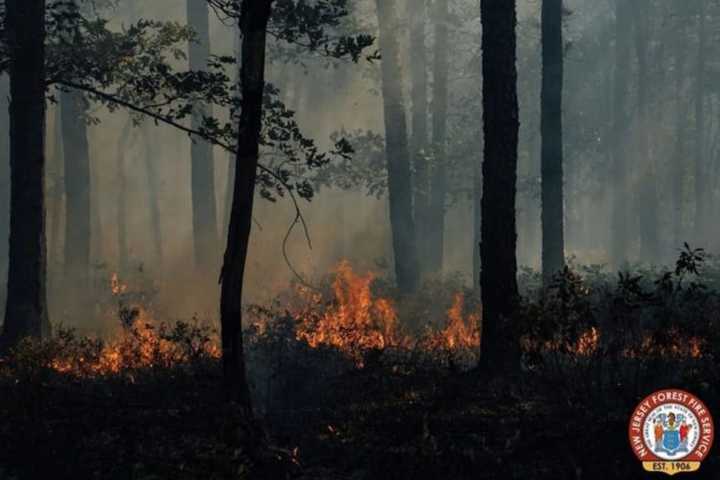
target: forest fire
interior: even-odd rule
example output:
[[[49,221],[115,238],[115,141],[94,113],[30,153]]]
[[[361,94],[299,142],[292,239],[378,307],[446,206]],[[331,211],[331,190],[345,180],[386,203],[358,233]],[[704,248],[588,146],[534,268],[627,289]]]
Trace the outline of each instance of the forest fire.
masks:
[[[110,292],[117,301],[116,313],[122,321],[122,329],[108,341],[97,339],[77,339],[69,332],[61,332],[58,339],[61,347],[59,354],[52,360],[50,365],[56,372],[84,377],[118,374],[123,372],[156,367],[170,367],[180,365],[201,357],[212,358],[220,358],[220,349],[217,340],[200,326],[183,323],[177,323],[171,326],[163,322],[158,322],[150,311],[142,305],[130,302],[125,298],[130,292],[129,285],[120,280],[118,273],[112,273],[110,280]]]
[[[295,301],[300,301],[290,314],[294,324],[294,338],[314,349],[329,348],[340,351],[362,368],[366,352],[383,350],[410,351],[460,356],[478,361],[482,328],[480,312],[467,311],[465,294],[455,293],[442,321],[444,326],[434,328],[426,327],[422,333],[412,334],[401,321],[398,306],[394,300],[373,293],[373,282],[378,278],[375,273],[358,274],[347,260],[337,264],[329,295],[301,286],[297,288]],[[173,328],[155,319],[151,311],[139,303],[131,301],[132,291],[114,272],[109,280],[110,292],[117,303],[117,312],[124,326],[110,341],[87,341],[80,353],[61,355],[53,359],[51,366],[58,372],[82,376],[117,374],[138,369],[176,366],[200,357],[219,359],[221,353],[217,335],[204,335],[197,326],[182,324]],[[621,350],[623,358],[660,357],[700,358],[703,354],[703,340],[694,337],[686,338],[671,332],[665,341],[645,335],[638,344]],[[576,339],[539,341],[524,336],[521,343],[526,351],[558,352],[580,358],[589,358],[599,353],[601,346],[601,331],[594,326],[577,334]],[[272,328],[269,322],[255,325],[262,331]]]
[[[429,335],[428,344],[431,348],[437,348],[446,350],[465,349],[471,350],[480,348],[481,328],[481,318],[479,313],[472,313],[464,317],[464,307],[465,299],[463,293],[457,293],[454,297],[454,301],[451,307],[447,312],[447,316],[448,320],[447,325],[443,330]]]
[[[446,327],[438,331],[429,330],[419,336],[414,336],[404,331],[400,325],[397,307],[391,299],[374,296],[370,287],[377,276],[371,272],[361,276],[355,272],[349,262],[343,261],[337,266],[335,279],[332,286],[334,298],[323,312],[322,295],[310,294],[308,303],[292,315],[298,320],[297,339],[304,341],[313,348],[323,346],[335,348],[360,362],[364,351],[391,348],[404,350],[419,349],[430,351],[442,350],[446,351],[477,350],[480,344],[480,314],[474,313],[464,316],[464,294],[456,294],[451,308],[447,312]]]
[[[296,313],[299,323],[297,330],[297,338],[306,342],[313,347],[323,345],[337,348],[342,351],[353,352],[360,350],[380,349],[406,344],[407,340],[400,333],[398,327],[398,316],[392,301],[384,298],[374,298],[370,287],[375,278],[374,274],[359,275],[354,272],[349,262],[343,261],[337,267],[332,289],[334,294],[333,304],[323,312],[317,313],[316,302],[320,301],[322,297],[314,297],[309,309]]]

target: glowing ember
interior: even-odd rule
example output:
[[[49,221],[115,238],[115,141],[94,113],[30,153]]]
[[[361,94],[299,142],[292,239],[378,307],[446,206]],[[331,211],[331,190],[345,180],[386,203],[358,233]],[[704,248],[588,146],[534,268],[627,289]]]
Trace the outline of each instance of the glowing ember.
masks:
[[[628,347],[623,350],[623,356],[628,358],[653,357],[688,358],[698,359],[704,357],[704,349],[706,342],[701,338],[694,336],[684,336],[673,329],[666,333],[666,338],[662,341],[650,335],[643,335],[642,340],[639,345]]]
[[[599,345],[600,335],[599,330],[592,326],[590,329],[582,333],[578,339],[573,349],[575,354],[582,356],[589,356],[594,354],[597,350]]]
[[[117,273],[113,273],[111,277],[110,286],[112,295],[117,296],[126,293],[128,286],[125,284],[120,282],[119,278]]]

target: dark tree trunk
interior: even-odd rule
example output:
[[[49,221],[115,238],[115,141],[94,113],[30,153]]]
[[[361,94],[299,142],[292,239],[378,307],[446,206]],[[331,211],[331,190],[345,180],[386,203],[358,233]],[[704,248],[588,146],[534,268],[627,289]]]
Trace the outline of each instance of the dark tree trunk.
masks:
[[[79,287],[84,297],[86,293],[82,287],[89,272],[91,228],[90,209],[90,166],[86,116],[87,103],[83,95],[77,92],[60,92],[64,169],[64,183],[66,195],[65,246],[64,250],[65,272],[71,280],[73,286]]]
[[[615,60],[613,106],[613,165],[612,170],[614,179],[612,197],[612,236],[610,248],[610,257],[614,265],[621,267],[627,262],[627,238],[628,218],[627,214],[628,206],[627,170],[625,154],[627,138],[625,133],[628,127],[627,122],[626,102],[627,96],[627,74],[630,62],[629,51],[630,53],[629,30],[631,26],[629,9],[631,0],[617,0],[615,11]]]
[[[704,110],[705,94],[706,34],[706,15],[704,1],[700,0],[698,7],[699,25],[699,38],[697,62],[695,97],[695,120],[696,124],[695,143],[695,205],[694,236],[696,244],[702,244],[708,241],[706,234],[707,220],[706,216],[707,204],[707,174],[705,150],[705,114]]]
[[[411,108],[412,128],[410,148],[415,170],[414,185],[414,208],[419,266],[422,272],[428,271],[427,259],[430,254],[428,242],[429,184],[429,173],[427,157],[428,126],[427,55],[425,42],[426,34],[427,10],[425,1],[418,2],[408,2],[407,7],[410,20],[410,36]]]
[[[9,138],[9,94],[10,85],[8,76],[3,73],[0,77],[0,290],[0,298],[4,299],[7,276],[8,256],[8,243],[10,228],[10,213],[9,209],[10,199],[10,161]],[[0,307],[4,309],[4,303]]]
[[[482,356],[481,362],[485,369],[491,369],[499,374],[515,370],[519,365],[519,347],[511,319],[518,300],[516,245],[517,241],[515,209],[517,173],[517,157],[519,124],[518,111],[516,59],[516,5],[514,0],[481,0],[484,141],[483,182],[481,242],[481,289],[483,309]]]
[[[243,282],[251,231],[256,175],[258,166],[259,145],[262,122],[262,106],[265,83],[266,32],[273,0],[245,0],[242,4],[240,27],[243,36],[240,78],[242,98],[242,111],[239,123],[235,181],[227,244],[221,276],[221,298],[220,307],[224,381],[228,400],[237,404],[251,415],[252,409],[245,368],[242,327],[242,304]]]
[[[474,161],[473,182],[473,286],[479,289],[481,281],[481,270],[482,272],[480,245],[481,245],[482,211],[482,172],[484,155],[479,155],[475,163]]]
[[[563,163],[562,108],[563,69],[562,0],[542,0],[542,68],[541,115],[541,152],[542,210],[541,216],[542,230],[542,264],[543,278],[546,285],[564,266],[564,226]]]
[[[447,187],[446,155],[448,94],[449,42],[448,21],[449,23],[448,0],[436,0],[434,70],[432,116],[433,116],[433,142],[434,162],[432,171],[431,190],[431,200],[428,233],[429,245],[428,251],[430,271],[437,272],[442,270],[444,253],[445,215],[445,206]]]
[[[382,87],[386,140],[386,157],[388,173],[388,193],[396,278],[399,289],[405,293],[415,292],[419,283],[418,257],[414,223],[412,213],[412,194],[406,122],[402,88],[402,71],[399,61],[399,50],[397,41],[398,23],[395,2],[386,0],[376,0],[378,20],[380,29],[379,42],[382,57]]]
[[[44,146],[45,114],[45,0],[7,0],[6,5],[6,32],[10,55],[11,100],[10,109],[10,140],[11,184],[8,291],[2,342],[6,346],[13,345],[24,336],[41,337],[49,333],[46,291],[46,253],[44,180],[45,158]]]
[[[193,137],[191,147],[191,166],[192,212],[194,247],[196,265],[201,271],[208,272],[216,265],[218,239],[213,155],[211,143]],[[210,54],[209,21],[208,5],[207,0],[187,0],[187,16],[188,24],[196,34],[196,38],[189,44],[189,62],[191,70],[206,70]],[[208,107],[202,104],[195,105],[191,123],[194,130],[201,130],[203,125],[203,118],[211,114]]]
[[[640,230],[641,258],[651,263],[656,262],[660,254],[658,230],[657,191],[656,169],[649,150],[649,112],[647,91],[648,87],[648,29],[649,25],[648,12],[648,3],[644,0],[633,0],[635,27],[635,39],[638,62],[638,130],[637,140],[638,144],[638,161],[640,168],[639,202],[635,212]]]

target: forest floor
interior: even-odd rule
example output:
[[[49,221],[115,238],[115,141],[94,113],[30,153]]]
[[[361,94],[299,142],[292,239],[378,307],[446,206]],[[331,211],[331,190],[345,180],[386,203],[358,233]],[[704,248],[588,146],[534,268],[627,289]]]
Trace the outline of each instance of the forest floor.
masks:
[[[323,399],[315,406],[300,399],[298,405],[266,411],[263,419],[274,451],[293,459],[294,465],[270,478],[337,479],[575,479],[645,478],[627,442],[628,419],[635,404],[621,402],[609,408],[599,398],[596,404],[574,403],[574,399],[555,394],[531,377],[515,379],[512,385],[502,380],[484,381],[477,372],[410,372],[377,366],[349,371],[333,379],[317,397]],[[166,369],[157,368],[98,379],[77,379],[54,371],[17,372],[13,378],[3,374],[0,391],[0,479],[61,478],[145,479],[258,478],[247,454],[229,441],[233,413],[224,406],[219,393],[219,367],[216,362],[203,362],[197,365]],[[702,466],[703,478],[719,478],[720,460],[716,450]]]

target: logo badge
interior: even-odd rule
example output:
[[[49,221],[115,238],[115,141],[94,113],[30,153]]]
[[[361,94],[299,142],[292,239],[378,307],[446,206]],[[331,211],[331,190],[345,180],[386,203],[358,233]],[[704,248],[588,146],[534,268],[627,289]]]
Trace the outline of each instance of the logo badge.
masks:
[[[640,402],[633,413],[629,424],[629,438],[631,447],[646,471],[665,473],[671,475],[679,473],[697,471],[700,467],[701,463],[709,454],[714,438],[714,428],[712,416],[702,401],[690,393],[675,389],[668,389],[653,393]]]

